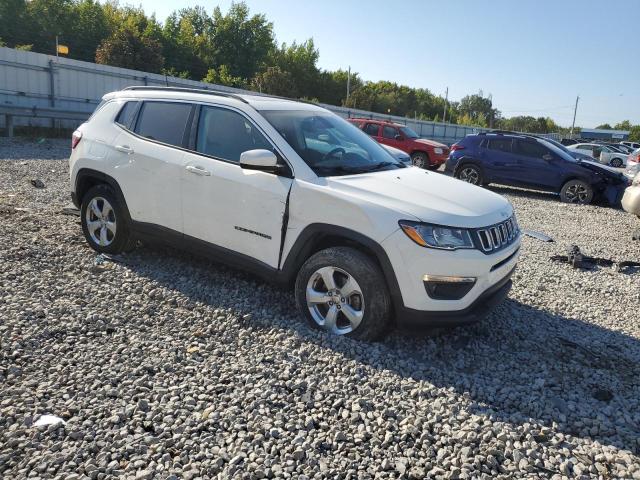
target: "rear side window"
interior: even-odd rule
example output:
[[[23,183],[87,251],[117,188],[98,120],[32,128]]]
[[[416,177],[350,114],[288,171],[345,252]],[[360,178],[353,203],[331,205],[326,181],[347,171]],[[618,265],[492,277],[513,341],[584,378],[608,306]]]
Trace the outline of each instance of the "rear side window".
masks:
[[[383,137],[386,138],[391,139],[395,139],[396,135],[398,135],[398,132],[396,128],[387,126],[383,126]]]
[[[363,130],[364,130],[364,132],[371,136],[378,136],[379,126],[378,124],[368,123]]]
[[[489,139],[487,147],[488,149],[498,151],[510,153],[512,148],[512,139],[508,138],[497,138],[495,139]]]
[[[140,135],[146,138],[168,144],[183,147],[184,143],[183,139],[192,108],[191,104],[164,102],[144,102],[141,109],[137,122],[135,132]]]
[[[239,162],[241,153],[251,150],[260,149],[273,150],[272,146],[255,126],[239,113],[224,108],[212,107],[202,107],[199,120],[196,143],[196,150],[207,155],[234,162]]]
[[[516,143],[516,153],[524,156],[536,158],[541,158],[550,152],[544,146],[536,142],[529,142],[518,140]]]
[[[118,114],[116,118],[116,123],[127,129],[130,129],[134,118],[135,113],[137,109],[139,102],[135,101],[130,101],[125,103]]]

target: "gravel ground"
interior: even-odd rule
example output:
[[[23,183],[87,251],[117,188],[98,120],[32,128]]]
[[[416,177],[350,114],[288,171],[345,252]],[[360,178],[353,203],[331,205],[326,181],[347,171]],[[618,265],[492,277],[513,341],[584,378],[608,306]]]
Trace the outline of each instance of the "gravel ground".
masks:
[[[68,140],[36,143],[3,140],[0,149],[0,478],[271,478],[640,478],[640,272],[623,274],[610,267],[587,272],[549,261],[551,255],[563,253],[574,242],[587,254],[622,260],[639,260],[640,243],[629,240],[639,221],[624,212],[600,207],[563,205],[552,196],[511,189],[495,189],[513,201],[522,227],[540,230],[556,238],[556,244],[525,238],[511,297],[481,324],[447,331],[397,332],[381,343],[365,344],[309,330],[295,314],[293,294],[256,281],[248,275],[171,250],[146,247],[99,266],[83,238],[77,218],[60,213],[68,202]],[[41,427],[33,425],[43,414],[59,415],[67,424]],[[29,182],[41,178],[47,187],[37,190]]]

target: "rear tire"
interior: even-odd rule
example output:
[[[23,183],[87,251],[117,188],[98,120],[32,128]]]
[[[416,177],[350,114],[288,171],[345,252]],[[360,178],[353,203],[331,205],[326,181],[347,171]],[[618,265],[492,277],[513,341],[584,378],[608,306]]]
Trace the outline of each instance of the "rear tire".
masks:
[[[388,329],[390,324],[391,302],[385,279],[380,269],[373,259],[357,250],[347,247],[332,247],[314,254],[303,265],[298,273],[295,285],[295,296],[298,309],[311,327],[326,330],[334,334],[348,336],[359,340],[370,341],[379,339]]]
[[[612,167],[619,168],[621,168],[622,167],[624,163],[622,159],[618,158],[613,158],[610,163]]]
[[[585,204],[590,204],[593,198],[594,193],[591,185],[584,181],[580,180],[568,180],[562,187],[560,193],[561,201],[566,203]]]
[[[411,156],[412,161],[413,165],[419,168],[428,168],[429,166],[429,159],[428,155],[424,152],[414,152]]]
[[[120,203],[109,185],[101,184],[89,189],[83,197],[80,212],[82,230],[87,241],[94,250],[101,253],[116,254],[133,250],[135,246],[135,239],[131,233],[128,213],[125,206]]]
[[[464,164],[457,169],[454,176],[458,179],[478,186],[482,186],[484,181],[480,168],[475,165],[466,163],[468,164]]]

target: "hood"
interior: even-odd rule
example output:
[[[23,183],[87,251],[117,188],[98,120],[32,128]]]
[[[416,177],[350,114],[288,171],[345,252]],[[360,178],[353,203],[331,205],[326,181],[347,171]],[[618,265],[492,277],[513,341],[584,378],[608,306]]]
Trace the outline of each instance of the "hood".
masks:
[[[449,147],[446,145],[435,141],[422,138],[417,138],[419,139],[414,139],[415,142],[427,145],[434,147],[437,147],[449,150]]]
[[[487,190],[444,175],[415,168],[408,168],[337,177],[327,177],[328,186],[342,194],[358,198],[359,200],[389,208],[407,216],[408,220],[416,219],[425,222],[448,226],[475,228],[491,225],[507,219],[513,212],[511,204],[503,197]]]
[[[596,161],[584,160],[579,160],[578,163],[581,166],[595,172],[599,173],[608,178],[614,180],[619,180],[626,184],[626,178],[619,170],[612,167],[606,166]]]

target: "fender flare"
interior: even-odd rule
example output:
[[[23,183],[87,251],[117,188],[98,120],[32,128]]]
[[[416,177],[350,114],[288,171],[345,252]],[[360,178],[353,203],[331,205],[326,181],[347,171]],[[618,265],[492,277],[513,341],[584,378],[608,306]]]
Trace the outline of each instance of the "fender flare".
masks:
[[[109,185],[113,189],[118,200],[124,208],[124,211],[128,221],[132,221],[128,208],[125,197],[117,181],[112,177],[102,172],[87,168],[81,168],[76,175],[74,187],[74,192],[72,196],[77,207],[81,208],[82,198],[90,186],[84,187],[85,183],[89,180],[89,185],[100,183]]]
[[[379,243],[363,234],[347,228],[330,224],[314,223],[306,226],[298,236],[288,253],[281,268],[281,273],[285,279],[292,280],[295,276],[304,262],[311,256],[319,243],[327,237],[335,237],[342,238],[350,242],[364,246],[373,254],[383,273],[393,304],[396,309],[404,306],[398,282],[390,260],[385,250]]]

